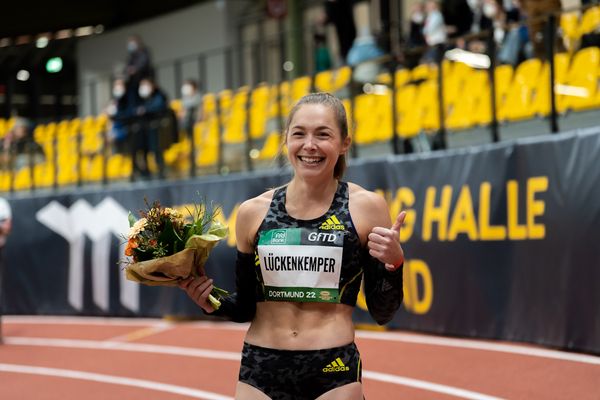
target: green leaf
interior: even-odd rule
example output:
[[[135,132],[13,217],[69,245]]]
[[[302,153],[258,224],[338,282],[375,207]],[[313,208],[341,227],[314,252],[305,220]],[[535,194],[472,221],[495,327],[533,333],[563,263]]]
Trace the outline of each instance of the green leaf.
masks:
[[[171,220],[167,219],[163,230],[159,236],[158,235],[157,241],[167,248],[167,255],[171,255],[175,253],[177,249],[182,249],[184,244],[183,240],[179,236],[175,230]]]
[[[132,228],[136,221],[137,221],[134,215],[133,215],[130,210],[128,214],[129,227]]]

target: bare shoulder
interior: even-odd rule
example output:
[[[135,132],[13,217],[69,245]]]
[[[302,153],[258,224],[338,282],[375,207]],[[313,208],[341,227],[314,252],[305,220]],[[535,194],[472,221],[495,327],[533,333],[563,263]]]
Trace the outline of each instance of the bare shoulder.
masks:
[[[386,200],[379,194],[352,183],[349,183],[349,204],[350,212],[358,233],[361,239],[361,242],[366,243],[366,238],[373,228],[378,226],[387,227],[391,226],[390,214]]]
[[[361,210],[378,211],[383,211],[387,210],[387,204],[383,196],[377,193],[368,190],[358,185],[353,183],[349,183],[350,202],[355,204],[357,211],[361,212]]]
[[[236,221],[236,234],[238,249],[243,252],[253,252],[252,248],[257,231],[268,210],[273,196],[274,190],[270,190],[258,196],[248,199],[241,204],[238,210]]]

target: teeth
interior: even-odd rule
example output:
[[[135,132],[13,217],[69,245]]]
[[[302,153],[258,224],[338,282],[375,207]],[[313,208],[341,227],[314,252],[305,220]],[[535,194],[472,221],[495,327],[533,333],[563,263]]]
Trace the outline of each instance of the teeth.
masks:
[[[307,163],[317,163],[321,161],[323,159],[320,157],[315,157],[299,156],[300,160]]]

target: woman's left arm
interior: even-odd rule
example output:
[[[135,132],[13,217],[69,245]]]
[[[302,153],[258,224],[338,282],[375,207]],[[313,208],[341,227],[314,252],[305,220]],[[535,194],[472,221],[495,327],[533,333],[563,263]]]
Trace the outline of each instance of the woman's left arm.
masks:
[[[360,216],[360,229],[366,236],[366,248],[363,255],[364,277],[366,302],[370,313],[377,323],[382,325],[390,321],[402,303],[403,297],[403,273],[404,253],[400,244],[399,235],[406,213],[401,211],[392,225],[390,220],[388,207],[383,197],[367,191],[361,193],[358,212]]]

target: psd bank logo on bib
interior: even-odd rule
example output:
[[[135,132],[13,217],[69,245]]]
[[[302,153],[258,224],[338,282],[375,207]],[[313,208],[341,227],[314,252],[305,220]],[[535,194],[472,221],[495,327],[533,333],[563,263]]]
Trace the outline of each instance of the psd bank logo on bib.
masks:
[[[283,229],[281,230],[273,230],[271,233],[271,239],[270,244],[286,244],[287,238],[287,230]]]

